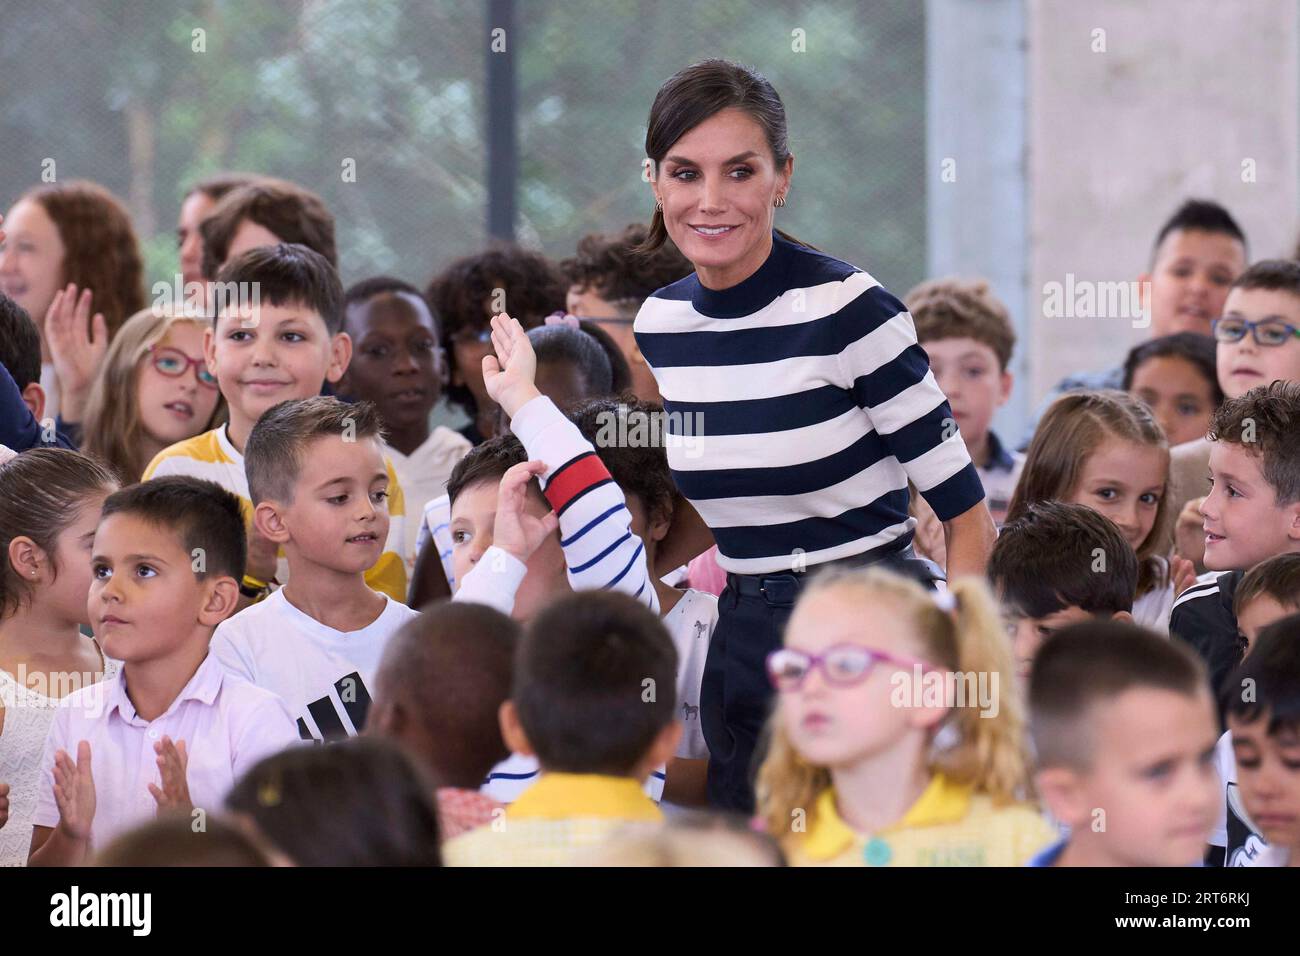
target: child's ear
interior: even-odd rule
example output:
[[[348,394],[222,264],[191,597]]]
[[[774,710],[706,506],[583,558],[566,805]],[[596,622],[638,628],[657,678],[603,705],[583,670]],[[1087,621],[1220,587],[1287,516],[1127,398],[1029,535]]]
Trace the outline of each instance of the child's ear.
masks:
[[[199,623],[208,627],[215,627],[235,612],[239,601],[239,582],[229,576],[214,576],[207,583],[207,593],[198,617]]]
[[[652,516],[646,529],[646,536],[651,540],[657,543],[665,538],[672,523],[673,506],[670,500],[665,506],[653,508]]]
[[[1116,611],[1111,616],[1112,620],[1128,623],[1134,623],[1133,615],[1128,611]]]
[[[512,752],[524,755],[533,755],[533,751],[518,717],[517,710],[511,700],[506,700],[500,705],[498,716],[503,739],[506,745]]]
[[[217,367],[215,345],[215,323],[205,326],[203,337],[203,352],[208,372],[213,375],[217,375]]]
[[[401,739],[410,723],[408,716],[402,704],[388,696],[381,697],[377,692],[372,701],[362,733],[368,736],[381,736],[393,739]]]
[[[1014,384],[1014,374],[1009,370],[1003,370],[1000,381],[1000,394],[997,403],[997,407],[1000,407],[1008,401],[1012,392]]]
[[[326,374],[326,380],[332,383],[337,383],[344,376],[352,356],[353,344],[350,336],[345,332],[340,332],[333,337],[330,344],[330,362]]]
[[[906,708],[911,726],[919,729],[937,731],[941,723],[952,714],[954,721],[957,715],[945,704],[930,705],[920,704],[916,706],[907,706]],[[922,690],[917,699],[922,701],[934,695],[925,692],[924,684]]]
[[[404,737],[410,727],[414,724],[402,702],[398,700],[393,700],[390,706],[382,707],[376,712],[377,721],[376,728],[387,735],[398,738]]]
[[[8,549],[8,562],[19,578],[29,581],[38,578],[48,562],[47,555],[30,537],[20,535],[11,540]]]
[[[1300,502],[1288,506],[1290,520],[1288,526],[1288,537],[1294,541],[1300,541]]]
[[[35,419],[39,422],[43,419],[46,402],[46,395],[42,386],[38,382],[32,381],[22,391],[22,400],[28,407]]]
[[[1073,770],[1065,767],[1054,767],[1041,770],[1036,774],[1035,781],[1038,793],[1055,819],[1074,828],[1090,824],[1092,808],[1087,805],[1080,776]]]
[[[290,534],[284,521],[278,503],[271,501],[263,501],[256,506],[253,516],[254,527],[258,534],[270,541],[277,544],[283,544],[290,540]]]
[[[1140,309],[1145,310],[1149,305],[1147,298],[1148,291],[1152,280],[1152,276],[1150,272],[1143,272],[1137,277],[1138,289],[1138,302]]]

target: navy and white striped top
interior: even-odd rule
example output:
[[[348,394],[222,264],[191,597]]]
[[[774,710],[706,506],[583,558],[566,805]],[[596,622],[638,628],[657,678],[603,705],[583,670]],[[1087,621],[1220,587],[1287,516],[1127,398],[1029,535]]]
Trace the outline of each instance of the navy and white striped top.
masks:
[[[950,520],[983,500],[983,488],[904,306],[863,270],[773,234],[773,249],[764,264],[743,282],[719,292],[705,288],[694,274],[654,293],[643,305],[633,325],[638,346],[655,374],[667,413],[668,460],[678,488],[716,535],[721,567],[735,573],[773,573],[870,552],[899,550],[911,540],[915,520],[907,515],[909,477],[942,521]]]

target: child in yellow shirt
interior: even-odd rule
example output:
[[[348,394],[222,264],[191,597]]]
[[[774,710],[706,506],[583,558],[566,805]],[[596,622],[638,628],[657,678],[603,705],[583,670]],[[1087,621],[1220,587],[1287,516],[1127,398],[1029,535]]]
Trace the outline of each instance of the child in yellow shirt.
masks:
[[[780,696],[772,721],[771,747],[758,779],[759,809],[769,832],[781,842],[792,865],[943,866],[1019,866],[1056,836],[1051,826],[1024,798],[1029,780],[1023,721],[1008,642],[992,598],[981,581],[965,580],[934,597],[915,583],[879,569],[832,574],[813,581],[795,606],[782,647],[768,658],[768,672]]]

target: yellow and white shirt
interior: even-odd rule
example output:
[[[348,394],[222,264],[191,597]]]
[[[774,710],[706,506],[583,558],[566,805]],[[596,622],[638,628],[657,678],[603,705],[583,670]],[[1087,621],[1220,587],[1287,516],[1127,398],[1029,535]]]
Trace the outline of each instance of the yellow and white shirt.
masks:
[[[450,840],[442,846],[445,866],[560,866],[570,864],[575,853],[605,842],[614,832],[628,826],[655,826],[663,822],[662,812],[643,791],[641,783],[630,777],[558,773],[545,773],[492,823]]]
[[[1024,803],[995,806],[991,798],[937,774],[916,802],[898,822],[871,835],[858,832],[838,815],[833,787],[820,793],[806,833],[794,833],[783,845],[792,866],[1022,866],[1040,850],[1060,837],[1043,816]]]
[[[239,496],[247,524],[251,525],[253,509],[245,469],[243,454],[234,448],[223,425],[173,445],[160,452],[146,468],[143,479],[179,475],[210,480]],[[385,464],[389,479],[388,505],[390,525],[384,550],[376,564],[364,576],[370,587],[402,603],[406,602],[407,575],[403,554],[405,538],[405,506],[403,492],[392,464],[386,457]],[[288,562],[281,553],[276,574],[277,581],[281,586],[289,580]]]

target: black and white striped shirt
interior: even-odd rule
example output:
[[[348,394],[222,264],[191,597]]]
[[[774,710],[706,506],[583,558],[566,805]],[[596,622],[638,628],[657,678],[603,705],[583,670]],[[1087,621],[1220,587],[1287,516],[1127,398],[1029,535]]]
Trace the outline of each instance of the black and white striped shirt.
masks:
[[[871,552],[895,551],[910,542],[915,521],[907,515],[909,478],[943,521],[958,516],[983,500],[981,483],[904,306],[865,271],[774,235],[772,251],[763,266],[738,285],[719,291],[706,289],[695,274],[656,292],[642,306],[634,327],[639,348],[655,373],[667,412],[668,459],[677,485],[716,535],[721,567],[735,573],[771,573]]]

